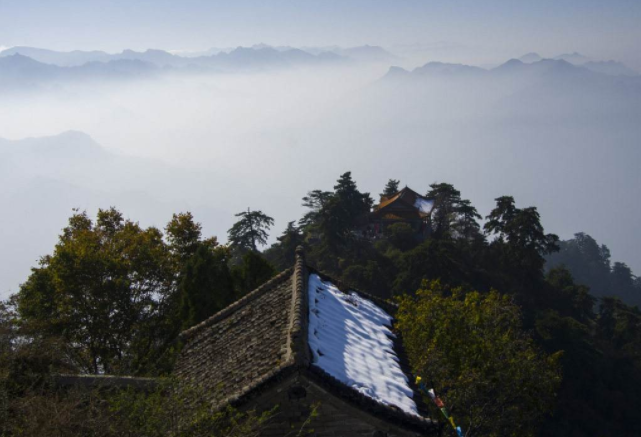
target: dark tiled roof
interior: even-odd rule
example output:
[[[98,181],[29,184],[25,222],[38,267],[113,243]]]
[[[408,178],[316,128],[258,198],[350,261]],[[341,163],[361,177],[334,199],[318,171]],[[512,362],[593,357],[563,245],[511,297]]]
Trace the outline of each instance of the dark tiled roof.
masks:
[[[392,219],[394,215],[398,215],[399,219],[407,218],[405,215],[409,212],[415,214],[417,218],[429,216],[429,214],[420,211],[415,205],[417,199],[430,200],[406,186],[405,188],[393,195],[388,197],[382,197],[380,203],[374,207],[373,215],[381,218]]]
[[[240,300],[198,325],[181,334],[185,344],[174,370],[174,375],[203,389],[212,396],[211,401],[216,404],[221,404],[242,396],[292,363],[293,356],[290,345],[289,334],[292,316],[293,279],[292,268],[282,273]]]
[[[307,295],[307,283],[310,272],[315,273],[346,291],[343,284],[305,265],[302,247],[298,249],[295,267],[285,271],[232,305],[192,328],[182,333],[181,337],[185,344],[175,367],[175,375],[204,389],[211,394],[211,401],[218,406],[226,403],[239,404],[257,395],[295,372],[300,372],[323,387],[329,392],[349,403],[393,424],[416,430],[433,430],[434,422],[408,414],[399,409],[383,405],[339,381],[318,367],[311,364],[307,336],[308,318]],[[424,417],[428,413],[414,384],[398,336],[395,342],[395,348],[400,359],[403,370],[408,376],[419,411]],[[395,313],[396,305],[357,290],[362,296],[372,301],[391,314]]]

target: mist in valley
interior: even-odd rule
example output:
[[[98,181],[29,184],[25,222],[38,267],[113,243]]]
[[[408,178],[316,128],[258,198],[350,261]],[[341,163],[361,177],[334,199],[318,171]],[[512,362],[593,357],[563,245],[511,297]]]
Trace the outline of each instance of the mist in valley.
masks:
[[[207,235],[215,235],[224,243],[235,214],[248,208],[259,209],[276,219],[270,236],[273,242],[290,221],[302,216],[301,198],[311,189],[331,189],[340,174],[351,170],[360,190],[369,191],[375,200],[390,177],[424,194],[433,182],[450,182],[486,216],[499,195],[513,195],[519,206],[537,206],[546,230],[566,239],[583,230],[611,248],[613,259],[627,262],[637,274],[641,271],[641,234],[638,230],[641,182],[641,77],[616,70],[614,66],[574,64],[560,58],[526,62],[514,60],[492,68],[472,68],[457,64],[436,64],[397,55],[390,50],[387,57],[350,58],[342,52],[324,59],[263,64],[254,61],[251,68],[209,68],[190,63],[170,65],[148,60],[125,60],[147,64],[122,64],[105,66],[123,59],[101,59],[89,70],[76,70],[80,66],[42,58],[37,66],[13,54],[0,57],[0,78],[5,73],[0,101],[0,202],[4,209],[0,217],[0,297],[16,292],[40,257],[51,252],[74,207],[94,217],[98,208],[117,207],[127,217],[146,226],[164,227],[175,212],[191,211]],[[262,47],[247,54],[267,59]],[[9,58],[22,66],[1,68]],[[47,65],[37,74],[24,74]],[[309,50],[312,57],[324,52]]]

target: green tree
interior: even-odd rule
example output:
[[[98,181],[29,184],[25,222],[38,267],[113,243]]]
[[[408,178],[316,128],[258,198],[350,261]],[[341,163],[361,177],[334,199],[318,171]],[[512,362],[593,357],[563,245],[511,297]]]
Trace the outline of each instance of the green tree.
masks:
[[[460,200],[456,209],[458,216],[453,225],[454,229],[458,235],[468,240],[477,239],[482,238],[480,231],[480,226],[477,220],[482,218],[476,209],[469,200]]]
[[[328,204],[334,195],[334,193],[320,190],[314,190],[307,193],[307,194],[303,199],[302,207],[303,206],[309,209],[299,221],[300,228],[308,229],[319,222],[321,212]]]
[[[273,219],[265,214],[261,211],[252,211],[248,208],[247,212],[240,212],[234,216],[241,218],[232,226],[228,232],[228,238],[232,247],[242,250],[248,250],[257,251],[257,244],[264,245],[267,243],[268,231],[274,223]]]
[[[55,387],[32,390],[20,397],[12,399],[10,404],[11,414],[7,421],[0,424],[5,436],[37,437],[44,436],[85,436],[118,437],[129,436],[164,437],[169,435],[177,437],[259,437],[276,412],[277,408],[260,413],[253,411],[238,411],[230,406],[214,411],[204,390],[187,386],[174,380],[159,380],[155,386],[149,386],[142,390],[130,387],[122,389],[55,388]],[[303,435],[313,418],[311,414],[297,435]]]
[[[183,269],[182,278],[178,289],[181,296],[181,312],[182,328],[186,329],[206,319],[231,303],[234,297],[234,284],[228,264],[229,256],[228,249],[223,247],[213,248],[201,243],[193,256],[186,263]]]
[[[458,206],[461,201],[460,192],[453,185],[446,183],[435,183],[430,185],[430,189],[425,196],[434,201],[431,217],[432,235],[436,238],[451,237],[451,230],[458,217]]]
[[[232,272],[239,297],[253,290],[266,282],[273,277],[276,273],[274,268],[260,253],[252,251],[248,251],[243,256],[240,264],[233,267]]]
[[[362,193],[358,190],[355,182],[351,176],[351,172],[346,172],[340,176],[334,188],[335,192],[335,196],[339,199],[341,205],[345,210],[350,220],[355,221],[363,215],[369,213],[373,205],[373,201],[368,193]]]
[[[522,272],[529,272],[537,277],[541,275],[545,261],[544,256],[559,250],[558,242],[559,238],[554,234],[545,234],[540,221],[540,216],[535,206],[522,209],[516,208],[514,198],[509,196],[504,196],[496,199],[497,205],[487,217],[487,221],[484,227],[486,233],[497,237],[496,244],[504,245],[504,260],[506,264]]]
[[[379,195],[382,197],[387,197],[391,196],[395,194],[400,190],[398,189],[400,182],[401,181],[393,179],[389,179],[387,183],[384,188],[383,192]]]
[[[589,286],[592,294],[598,297],[607,296],[610,291],[610,274],[611,270],[610,259],[610,252],[606,245],[600,245],[589,235],[582,232],[574,234],[574,238],[559,242],[560,250],[545,257],[547,261],[546,268],[550,269],[563,264],[571,273],[578,283]]]
[[[641,305],[641,291],[635,285],[635,277],[629,267],[625,263],[619,262],[615,262],[612,267],[610,278],[610,295],[620,296],[622,300],[634,305]]]
[[[400,223],[395,223],[387,227],[386,232],[388,240],[392,246],[401,250],[402,251],[406,251],[416,246],[417,241],[415,237],[416,233],[413,229],[411,225],[407,223],[399,222]]]
[[[415,290],[419,288],[424,280],[430,280],[441,279],[449,283],[459,285],[465,283],[468,275],[466,267],[462,262],[462,256],[455,242],[448,240],[433,240],[429,239],[414,248],[401,254],[395,260],[398,272],[394,280],[393,288],[394,294],[402,294],[410,290]]]
[[[549,298],[549,307],[555,309],[566,316],[570,316],[583,323],[588,323],[595,318],[594,307],[596,303],[596,299],[590,295],[588,286],[576,284],[569,270],[564,267],[556,267],[549,271],[546,277],[547,283],[551,286],[552,294]]]
[[[297,247],[304,244],[303,235],[300,229],[296,226],[294,221],[288,222],[288,224],[282,235],[277,238],[278,242],[273,245],[263,253],[266,259],[278,269],[283,270],[293,265],[296,257],[295,252]]]
[[[560,381],[558,355],[546,356],[522,330],[519,308],[507,297],[493,291],[488,294],[474,292],[464,293],[460,288],[451,290],[435,281],[430,283],[425,282],[415,297],[402,296],[397,315],[398,325],[414,371],[432,386],[450,409],[450,413],[468,436],[532,436],[545,414],[551,410],[555,392]],[[433,410],[434,416],[440,412]]]
[[[373,205],[373,201],[368,193],[362,193],[358,190],[356,185],[351,176],[351,172],[346,172],[338,179],[337,183],[334,187],[334,194],[325,205],[318,213],[319,222],[318,227],[322,235],[323,243],[330,253],[335,253],[340,248],[348,245],[351,239],[351,231],[360,223],[365,223],[366,217]]]
[[[147,351],[132,350],[132,345],[137,344],[137,336],[144,332],[143,326],[153,323],[160,317],[157,302],[171,292],[171,272],[167,258],[167,251],[161,232],[155,228],[142,229],[138,224],[124,219],[115,208],[99,211],[94,224],[85,213],[75,213],[64,230],[52,256],[43,257],[28,279],[21,287],[16,299],[21,320],[25,323],[32,323],[43,336],[62,336],[68,344],[73,346],[73,361],[87,373],[133,373],[132,363],[138,355]],[[150,347],[152,343],[142,342]]]
[[[180,264],[185,263],[190,257],[194,255],[200,246],[204,244],[213,248],[218,245],[216,237],[212,237],[205,240],[202,239],[202,227],[200,223],[195,222],[193,216],[190,212],[173,214],[172,218],[165,228],[165,232],[169,245],[169,249],[176,257]]]

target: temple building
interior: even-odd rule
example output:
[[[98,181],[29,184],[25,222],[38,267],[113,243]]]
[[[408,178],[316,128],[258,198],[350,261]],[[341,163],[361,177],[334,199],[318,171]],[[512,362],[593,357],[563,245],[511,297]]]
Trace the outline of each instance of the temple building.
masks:
[[[375,235],[379,235],[383,233],[388,226],[397,223],[408,223],[416,233],[417,238],[423,239],[429,236],[431,214],[434,204],[433,200],[419,194],[408,187],[406,187],[391,196],[382,196],[379,204],[375,206],[373,211],[370,215],[369,222],[369,230]]]

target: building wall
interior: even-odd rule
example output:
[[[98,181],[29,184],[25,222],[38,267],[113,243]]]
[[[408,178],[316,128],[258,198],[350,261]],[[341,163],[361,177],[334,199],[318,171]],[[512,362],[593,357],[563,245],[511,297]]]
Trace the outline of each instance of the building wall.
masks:
[[[421,434],[390,425],[357,408],[338,399],[304,377],[297,374],[250,402],[247,408],[261,411],[268,410],[278,405],[276,413],[262,433],[261,437],[296,437],[307,420],[309,421],[300,432],[300,436],[325,437],[417,437]],[[317,415],[310,417],[315,407]]]

